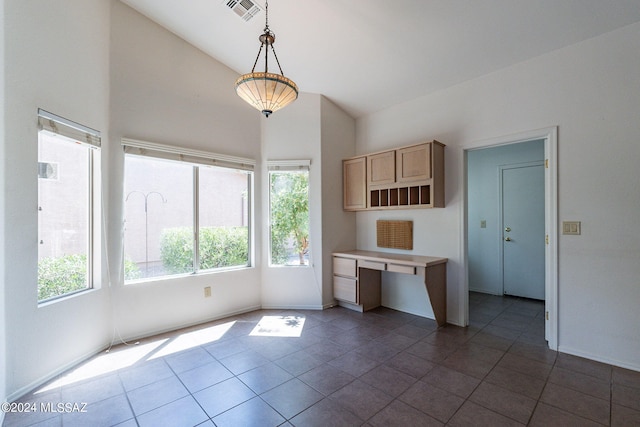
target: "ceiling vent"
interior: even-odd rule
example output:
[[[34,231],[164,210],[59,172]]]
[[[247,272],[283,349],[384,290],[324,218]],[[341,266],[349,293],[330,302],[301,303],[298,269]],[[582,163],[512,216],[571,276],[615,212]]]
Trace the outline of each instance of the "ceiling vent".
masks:
[[[250,20],[260,12],[261,8],[255,3],[251,0],[225,0],[226,6],[233,11],[246,22],[250,21]]]

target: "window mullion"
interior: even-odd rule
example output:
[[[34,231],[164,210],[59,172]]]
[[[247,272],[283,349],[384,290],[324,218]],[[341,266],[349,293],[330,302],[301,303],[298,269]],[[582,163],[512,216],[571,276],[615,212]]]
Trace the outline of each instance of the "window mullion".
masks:
[[[88,156],[88,194],[88,237],[87,242],[88,246],[87,251],[87,288],[93,288],[93,283],[94,275],[93,277],[94,253],[94,217],[93,219],[94,211],[94,187],[93,189],[94,181],[94,155],[93,150],[89,149],[87,154]]]
[[[193,267],[194,272],[198,272],[200,269],[199,239],[199,168],[195,165],[193,168],[193,222],[194,226],[193,235],[193,252],[194,256],[193,263],[194,269]]]

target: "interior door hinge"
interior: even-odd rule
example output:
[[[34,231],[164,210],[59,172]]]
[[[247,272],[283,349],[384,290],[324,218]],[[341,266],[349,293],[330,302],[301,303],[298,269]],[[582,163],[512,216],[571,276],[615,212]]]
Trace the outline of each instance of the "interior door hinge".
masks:
[[[547,159],[545,159],[545,168],[549,168],[549,160]]]
[[[545,237],[545,242],[548,246],[549,242],[549,238],[548,233]]]
[[[545,316],[545,317],[548,322],[549,318],[549,313],[550,312],[546,311]]]

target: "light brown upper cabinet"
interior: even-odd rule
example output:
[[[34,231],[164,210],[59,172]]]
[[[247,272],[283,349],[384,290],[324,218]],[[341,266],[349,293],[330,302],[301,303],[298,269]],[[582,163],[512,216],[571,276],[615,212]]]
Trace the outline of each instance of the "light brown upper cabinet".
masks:
[[[396,178],[396,182],[410,182],[426,180],[431,178],[431,143],[426,143],[419,145],[398,149],[396,157],[396,169],[397,173]]]
[[[362,210],[422,208],[444,207],[444,145],[437,141],[423,143],[370,154],[356,158],[344,160],[344,210]],[[364,205],[362,198],[364,188]],[[363,180],[363,170],[366,176]]]
[[[395,150],[375,154],[367,156],[367,161],[368,167],[367,172],[367,183],[369,188],[374,188],[382,186],[386,186],[392,184],[396,181],[396,154]]]
[[[343,202],[344,210],[365,210],[367,206],[366,169],[367,160],[365,156],[356,158],[343,160]]]

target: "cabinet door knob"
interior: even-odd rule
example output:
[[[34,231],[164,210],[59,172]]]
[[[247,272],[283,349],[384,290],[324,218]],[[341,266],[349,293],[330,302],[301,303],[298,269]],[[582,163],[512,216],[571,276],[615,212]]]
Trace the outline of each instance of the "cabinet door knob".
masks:
[[[510,227],[506,227],[505,230],[505,232],[510,232],[511,230],[511,228]]]
[[[513,240],[509,237],[506,237],[504,240],[508,242],[512,241]]]

